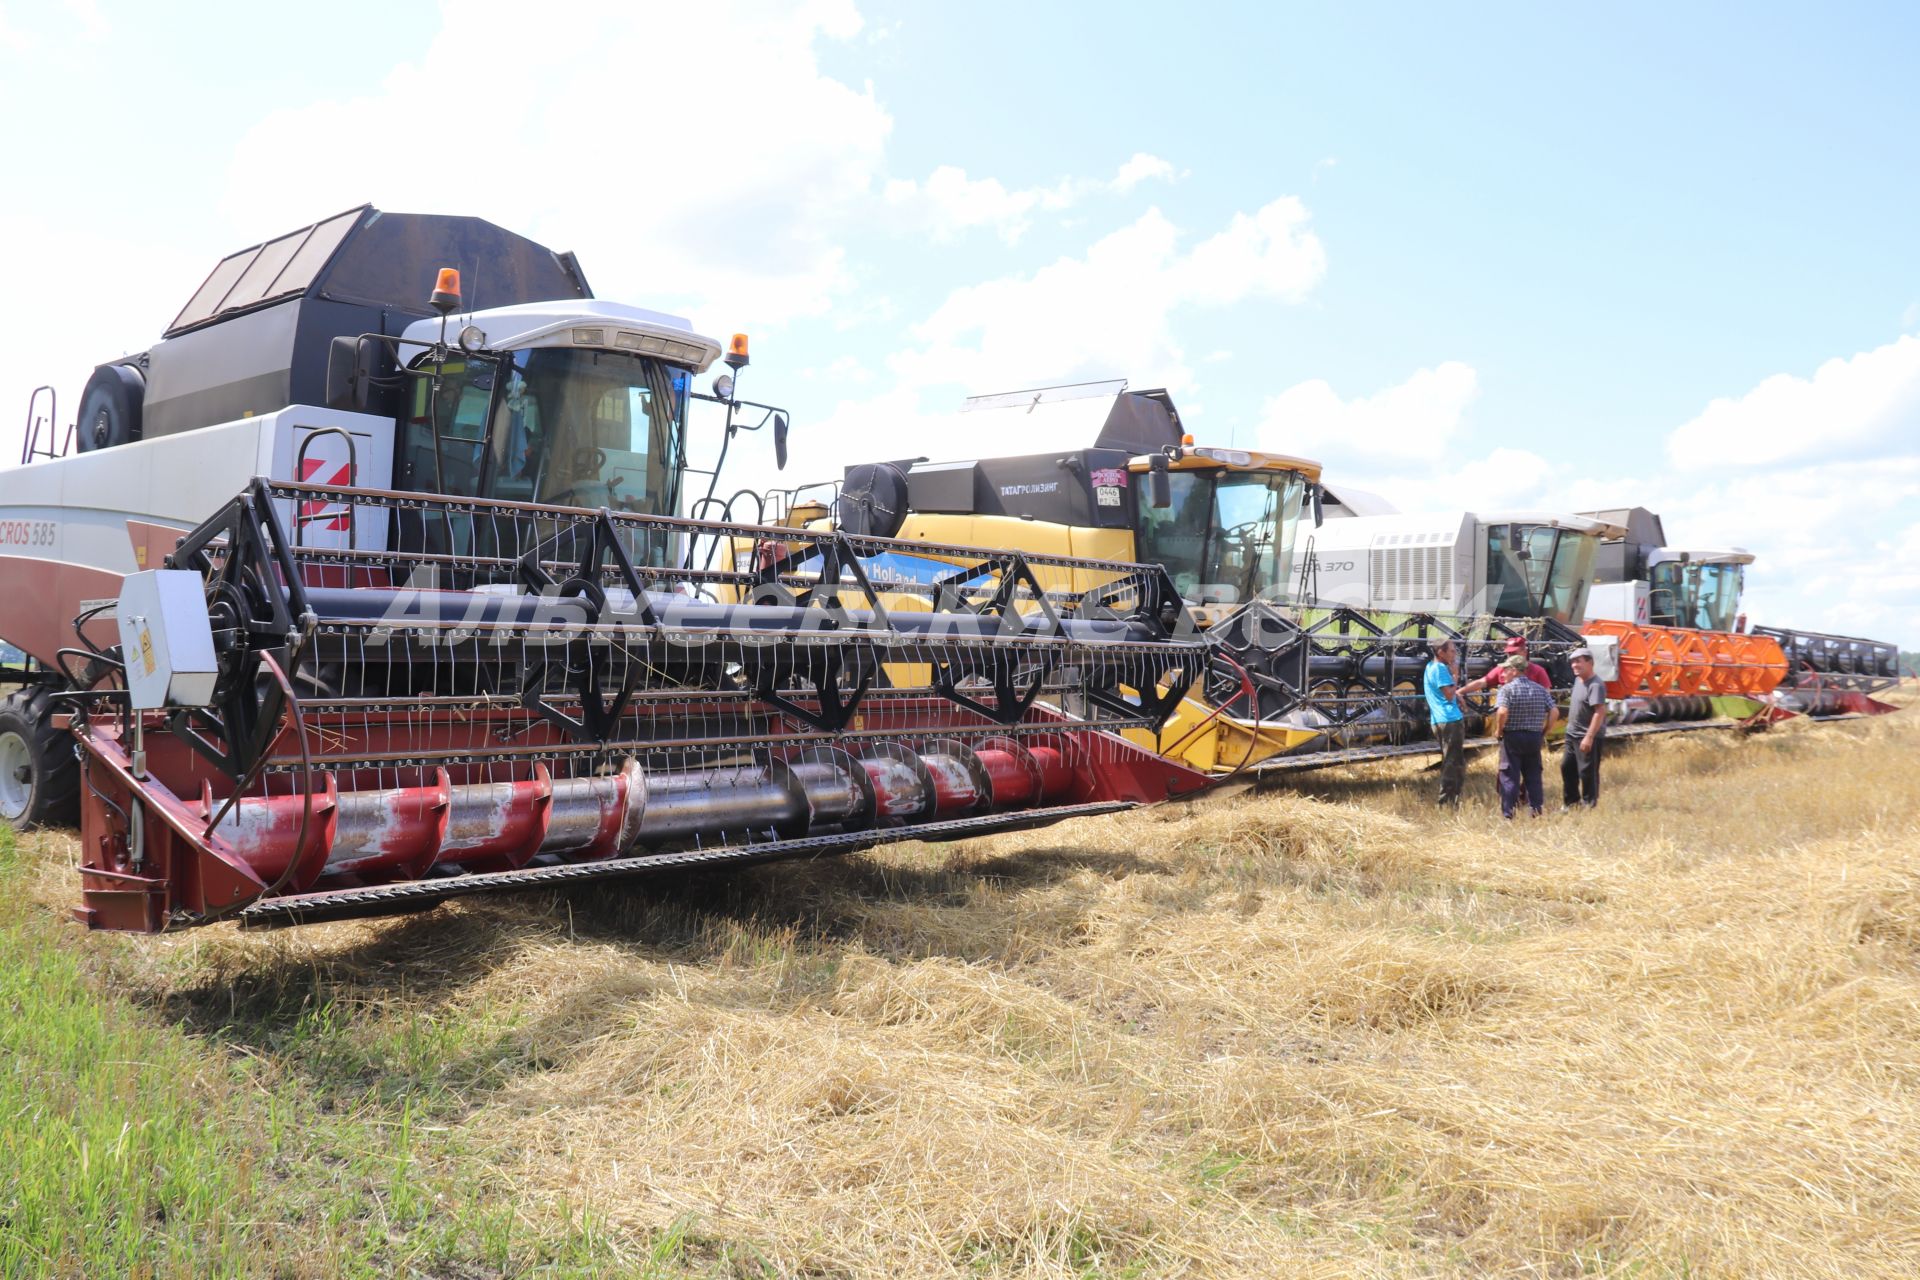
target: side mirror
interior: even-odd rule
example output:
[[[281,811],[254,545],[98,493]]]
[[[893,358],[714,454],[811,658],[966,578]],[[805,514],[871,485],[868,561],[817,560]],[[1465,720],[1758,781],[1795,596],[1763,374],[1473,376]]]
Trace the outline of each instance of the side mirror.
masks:
[[[324,403],[327,408],[350,411],[354,409],[355,393],[356,351],[357,339],[350,336],[335,336],[330,343],[324,390]]]
[[[1315,483],[1310,486],[1311,506],[1314,526],[1318,528],[1324,523],[1323,496],[1321,485]]]
[[[774,442],[777,469],[784,470],[788,461],[788,420],[784,414],[776,414],[773,422]]]
[[[1149,484],[1150,506],[1156,509],[1164,509],[1170,507],[1171,501],[1168,458],[1163,454],[1156,454],[1151,458],[1149,472]]]
[[[330,342],[323,400],[328,408],[386,416],[397,411],[398,388],[389,381],[397,371],[389,344],[367,337],[338,336]]]
[[[1517,524],[1507,525],[1508,533],[1508,548],[1511,552],[1520,553],[1524,551],[1525,547],[1524,536],[1521,526]]]

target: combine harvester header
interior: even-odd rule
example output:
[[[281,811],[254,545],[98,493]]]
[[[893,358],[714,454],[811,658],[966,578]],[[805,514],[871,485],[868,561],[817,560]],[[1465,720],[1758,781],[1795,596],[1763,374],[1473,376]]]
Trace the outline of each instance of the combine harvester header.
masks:
[[[786,416],[734,394],[747,339],[721,346],[674,317],[591,299],[576,262],[478,220],[389,215],[362,208],[224,260],[153,351],[99,369],[81,404],[79,453],[0,473],[0,515],[46,530],[33,555],[0,557],[0,592],[12,601],[0,630],[38,661],[0,711],[0,810],[14,823],[57,821],[78,789],[84,922],[93,927],[150,932],[225,919],[266,926],[416,908],[468,893],[835,853],[906,839],[949,839],[1102,813],[1197,790],[1205,779],[1122,738],[1163,724],[1207,660],[1165,571],[1117,561],[944,546],[960,582],[993,582],[985,597],[944,583],[875,583],[864,570],[909,550],[884,538],[680,518],[689,407],[700,399],[724,410],[726,437],[770,423],[784,454]],[[497,306],[461,314],[460,276],[445,261],[485,273]],[[718,357],[731,368],[708,397],[690,385]],[[743,546],[748,555],[716,569],[714,549]]]

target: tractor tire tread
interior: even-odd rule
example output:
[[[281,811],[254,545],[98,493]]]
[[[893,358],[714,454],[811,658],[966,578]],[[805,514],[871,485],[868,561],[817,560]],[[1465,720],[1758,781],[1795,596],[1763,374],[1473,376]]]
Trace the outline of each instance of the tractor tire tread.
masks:
[[[0,701],[0,732],[12,727],[27,743],[37,769],[42,771],[27,809],[19,824],[25,828],[78,826],[80,773],[71,733],[53,725],[52,708],[46,686],[20,689]]]

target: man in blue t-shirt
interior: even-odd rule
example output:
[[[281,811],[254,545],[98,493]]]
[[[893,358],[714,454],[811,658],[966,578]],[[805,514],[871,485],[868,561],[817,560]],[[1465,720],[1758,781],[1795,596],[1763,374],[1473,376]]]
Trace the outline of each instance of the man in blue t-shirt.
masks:
[[[1444,806],[1457,806],[1464,785],[1465,769],[1464,744],[1464,715],[1459,703],[1453,667],[1457,654],[1452,640],[1442,640],[1433,646],[1423,677],[1423,688],[1429,709],[1432,731],[1441,748],[1441,762],[1439,803]]]

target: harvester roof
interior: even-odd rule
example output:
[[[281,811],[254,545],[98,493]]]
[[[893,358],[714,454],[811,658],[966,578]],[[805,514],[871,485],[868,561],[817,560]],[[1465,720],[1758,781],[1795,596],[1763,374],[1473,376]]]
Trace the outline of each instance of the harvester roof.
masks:
[[[1255,472],[1286,471],[1298,472],[1310,480],[1317,480],[1321,472],[1321,464],[1308,459],[1256,450],[1244,450],[1206,446],[1186,446],[1179,458],[1170,460],[1169,468],[1176,471],[1220,469]],[[1148,456],[1139,456],[1128,465],[1133,472],[1146,472],[1153,464]]]
[[[1649,553],[1649,563],[1663,563],[1673,561],[1695,564],[1725,564],[1742,565],[1754,563],[1756,555],[1742,548],[1718,549],[1691,549],[1663,547]]]
[[[1539,510],[1495,510],[1476,513],[1481,522],[1488,525],[1509,524],[1543,526],[1595,535],[1603,539],[1617,538],[1625,534],[1625,527],[1597,513],[1576,515],[1568,513]]]
[[[618,302],[588,299],[514,304],[449,317],[448,332],[469,324],[485,332],[488,346],[500,352],[545,347],[582,347],[633,352],[704,372],[723,351],[722,343],[694,332],[688,319]],[[404,343],[430,347],[440,334],[438,317],[416,321],[403,332]]]
[[[346,303],[396,306],[421,315],[438,267],[457,267],[467,287],[467,301],[511,302],[592,297],[591,291],[572,254],[556,252],[482,219],[464,216],[386,213],[366,204],[223,257],[163,334],[168,338],[290,297],[313,296]]]

